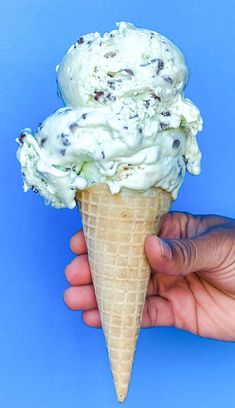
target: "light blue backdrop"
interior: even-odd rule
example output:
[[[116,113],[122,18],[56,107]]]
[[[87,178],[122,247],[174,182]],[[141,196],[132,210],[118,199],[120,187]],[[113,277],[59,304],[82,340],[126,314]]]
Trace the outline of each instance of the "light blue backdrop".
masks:
[[[173,208],[198,213],[216,213],[235,217],[234,183],[235,153],[234,121],[235,115],[235,44],[235,4],[233,0],[169,0],[162,2],[155,0],[63,0],[0,0],[0,121],[1,139],[0,157],[1,169],[1,206],[0,353],[0,408],[47,408],[90,407],[107,408],[119,406],[116,402],[102,332],[85,327],[81,322],[79,313],[70,312],[64,305],[62,298],[63,290],[68,286],[63,275],[63,268],[72,258],[68,245],[69,238],[81,225],[77,211],[52,209],[44,206],[42,199],[32,193],[23,194],[19,165],[15,158],[16,147],[15,139],[23,127],[34,127],[61,104],[56,94],[55,67],[69,46],[82,34],[92,31],[105,31],[113,29],[115,21],[126,20],[147,28],[152,28],[171,38],[185,53],[192,74],[186,93],[201,109],[205,125],[198,139],[203,154],[202,173],[200,177],[187,176],[178,199]],[[125,407],[194,408],[235,408],[235,344],[202,339],[172,328],[158,328],[141,331],[128,399]]]

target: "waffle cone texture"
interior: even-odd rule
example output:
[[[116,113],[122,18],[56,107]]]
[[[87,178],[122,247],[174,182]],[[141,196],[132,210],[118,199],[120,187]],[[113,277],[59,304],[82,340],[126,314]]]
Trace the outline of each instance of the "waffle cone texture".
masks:
[[[136,345],[138,337],[150,273],[150,268],[145,257],[144,244],[146,237],[157,232],[159,222],[162,215],[168,212],[171,200],[171,194],[157,188],[152,188],[145,194],[128,190],[112,196],[106,183],[92,186],[86,190],[77,193],[77,199],[82,217],[84,232],[88,250],[88,255],[102,326],[104,333],[115,387],[118,401],[123,402],[127,396]]]

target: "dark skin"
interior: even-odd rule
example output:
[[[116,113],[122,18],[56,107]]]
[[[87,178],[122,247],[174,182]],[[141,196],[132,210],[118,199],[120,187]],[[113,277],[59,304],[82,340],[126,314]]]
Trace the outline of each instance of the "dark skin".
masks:
[[[200,336],[229,341],[235,341],[235,220],[218,216],[196,216],[186,213],[170,213],[162,218],[158,237],[154,236],[146,238],[145,249],[147,258],[152,269],[143,315],[142,327],[165,326],[172,326],[189,331]],[[82,310],[84,323],[92,327],[101,327],[100,319],[90,272],[86,245],[83,232],[79,231],[71,238],[70,247],[77,257],[65,268],[65,275],[71,286],[65,291],[64,298],[66,305],[73,310]]]

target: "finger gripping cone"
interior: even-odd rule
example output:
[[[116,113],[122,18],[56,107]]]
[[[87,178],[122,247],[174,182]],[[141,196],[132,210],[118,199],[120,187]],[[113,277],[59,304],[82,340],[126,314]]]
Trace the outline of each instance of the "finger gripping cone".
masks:
[[[170,194],[160,189],[150,189],[147,194],[126,191],[115,195],[111,194],[106,184],[93,186],[76,194],[83,222],[83,227],[88,250],[88,254],[92,277],[110,362],[118,401],[123,402],[127,395],[136,345],[146,296],[146,292],[150,274],[150,268],[145,257],[144,242],[147,236],[156,232],[161,216],[168,211],[171,199]]]

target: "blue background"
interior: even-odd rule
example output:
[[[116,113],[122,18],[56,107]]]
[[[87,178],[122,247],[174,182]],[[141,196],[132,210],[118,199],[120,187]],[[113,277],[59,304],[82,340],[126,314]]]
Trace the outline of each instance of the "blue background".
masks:
[[[162,2],[155,0],[76,0],[9,0],[0,4],[0,108],[1,218],[0,341],[0,406],[6,408],[42,408],[93,407],[104,408],[117,406],[102,331],[88,328],[81,322],[80,314],[68,310],[63,303],[63,292],[67,285],[62,270],[73,257],[68,246],[69,238],[81,225],[77,210],[57,210],[44,206],[43,200],[32,193],[23,194],[19,164],[15,158],[16,147],[15,140],[21,129],[27,126],[35,129],[39,122],[61,105],[56,93],[55,67],[71,44],[82,34],[92,31],[110,31],[116,21],[125,20],[160,32],[173,40],[185,53],[192,74],[185,93],[201,110],[205,123],[203,132],[197,136],[203,154],[202,173],[200,177],[187,176],[174,209],[200,213],[216,213],[235,217],[234,177],[235,153],[234,121],[235,115],[235,53],[234,38],[235,4],[233,0],[197,0],[183,1],[169,0]],[[131,407],[230,408],[235,407],[235,344],[203,339],[172,328],[141,330],[126,408]]]

